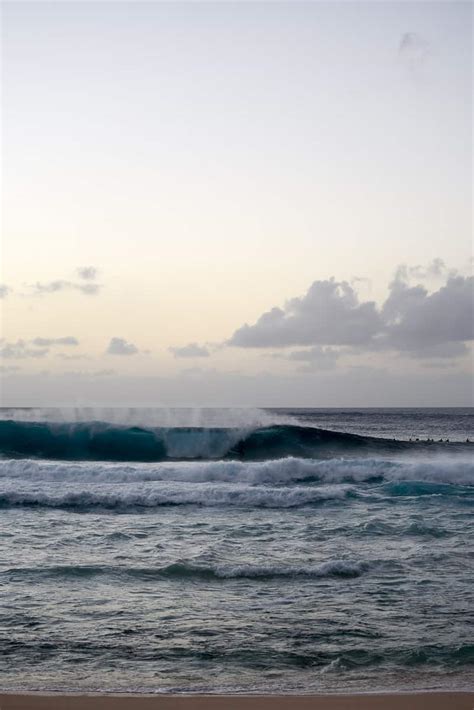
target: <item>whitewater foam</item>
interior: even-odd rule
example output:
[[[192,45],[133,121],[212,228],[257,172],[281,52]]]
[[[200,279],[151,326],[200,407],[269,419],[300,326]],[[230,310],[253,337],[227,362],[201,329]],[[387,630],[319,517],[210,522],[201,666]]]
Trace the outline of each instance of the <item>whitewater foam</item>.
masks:
[[[198,483],[213,482],[279,485],[284,484],[316,482],[329,484],[386,481],[414,481],[440,483],[456,485],[474,485],[474,465],[471,460],[453,459],[442,457],[429,460],[390,460],[374,458],[314,460],[289,457],[282,459],[259,462],[222,461],[163,463],[134,463],[70,462],[41,461],[30,459],[0,459],[0,479],[18,479],[26,481],[121,483],[167,481]]]

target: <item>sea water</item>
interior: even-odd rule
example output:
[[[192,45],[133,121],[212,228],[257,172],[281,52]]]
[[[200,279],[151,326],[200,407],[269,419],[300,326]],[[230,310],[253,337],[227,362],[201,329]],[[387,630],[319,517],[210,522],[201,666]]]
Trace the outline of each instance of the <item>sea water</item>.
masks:
[[[3,409],[0,414],[0,687],[7,689],[265,693],[472,688],[474,587],[473,562],[474,447],[474,414],[472,409],[249,410],[69,409]]]

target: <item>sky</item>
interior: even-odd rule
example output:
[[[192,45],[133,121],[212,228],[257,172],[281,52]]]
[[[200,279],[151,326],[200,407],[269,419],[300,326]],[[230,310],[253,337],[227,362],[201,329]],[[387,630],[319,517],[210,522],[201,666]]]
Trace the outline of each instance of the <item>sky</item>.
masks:
[[[2,201],[1,338],[2,405],[330,406],[462,406],[472,404],[472,5],[464,2],[38,2],[4,2],[2,9]]]

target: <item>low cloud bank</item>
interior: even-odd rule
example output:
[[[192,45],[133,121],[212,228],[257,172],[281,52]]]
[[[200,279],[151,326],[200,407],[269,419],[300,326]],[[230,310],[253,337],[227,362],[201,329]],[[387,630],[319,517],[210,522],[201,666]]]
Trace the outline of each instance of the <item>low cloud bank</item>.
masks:
[[[400,267],[389,285],[389,295],[380,307],[373,301],[361,301],[355,289],[348,282],[331,279],[314,282],[304,296],[291,299],[282,307],[275,307],[261,315],[254,325],[245,324],[236,330],[226,344],[232,346],[246,348],[287,348],[297,346],[312,346],[311,350],[292,352],[287,357],[292,360],[334,359],[334,352],[320,349],[324,347],[337,347],[339,352],[356,349],[369,351],[388,350],[419,358],[453,358],[467,353],[466,343],[474,339],[474,310],[473,305],[474,277],[447,270],[442,260],[435,260],[426,270],[421,267]],[[410,285],[411,278],[443,277],[444,282],[438,289],[430,292],[426,286],[420,283]]]

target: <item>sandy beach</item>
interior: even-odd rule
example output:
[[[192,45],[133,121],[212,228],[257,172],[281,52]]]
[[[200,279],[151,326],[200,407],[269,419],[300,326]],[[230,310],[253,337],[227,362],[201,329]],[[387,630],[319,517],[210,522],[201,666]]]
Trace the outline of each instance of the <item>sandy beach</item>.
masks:
[[[474,692],[426,692],[393,694],[291,696],[177,696],[167,695],[155,696],[119,695],[52,695],[30,694],[0,694],[0,710],[221,710],[311,710],[474,710]]]

